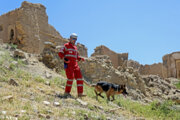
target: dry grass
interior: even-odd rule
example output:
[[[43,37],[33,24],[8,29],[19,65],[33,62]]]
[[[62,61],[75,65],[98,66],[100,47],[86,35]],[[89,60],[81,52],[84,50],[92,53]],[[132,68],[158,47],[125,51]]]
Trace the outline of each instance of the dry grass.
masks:
[[[24,65],[22,61],[18,59],[16,60],[10,57],[9,53],[5,50],[5,55],[0,57],[0,118],[1,120],[4,116],[1,111],[7,111],[5,116],[17,118],[20,120],[41,119],[45,119],[49,118],[56,119],[78,119],[82,120],[87,118],[92,119],[99,119],[104,120],[108,117],[114,119],[134,119],[138,116],[144,116],[149,119],[153,118],[154,119],[166,119],[163,115],[160,117],[156,116],[157,111],[159,114],[163,113],[159,110],[151,111],[152,105],[148,106],[144,106],[118,96],[117,97],[115,103],[110,103],[112,102],[107,103],[106,99],[99,98],[96,102],[94,91],[92,88],[88,88],[85,84],[84,91],[87,97],[81,99],[89,104],[86,106],[81,105],[76,99],[77,94],[76,81],[74,81],[71,93],[74,98],[64,99],[57,97],[57,95],[63,95],[64,91],[63,87],[65,86],[66,80],[61,78],[44,79],[40,76],[34,76],[18,68]],[[8,83],[12,77],[20,86],[13,86]],[[49,101],[50,103],[49,105],[45,105],[42,101]],[[12,96],[12,99],[3,99],[7,96]],[[61,104],[58,106],[56,106],[52,103],[58,102]],[[12,61],[17,61],[18,63],[17,65],[13,64],[12,65]],[[50,85],[46,85],[46,81],[49,81]],[[120,108],[114,111],[110,111],[116,108]],[[63,71],[60,72],[64,75]],[[174,115],[174,113],[171,114]]]

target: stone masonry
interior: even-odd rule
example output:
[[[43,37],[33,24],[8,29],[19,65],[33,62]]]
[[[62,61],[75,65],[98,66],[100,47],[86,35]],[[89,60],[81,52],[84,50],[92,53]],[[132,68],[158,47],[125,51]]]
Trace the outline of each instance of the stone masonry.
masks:
[[[116,68],[119,66],[122,66],[125,62],[126,61],[128,60],[128,53],[121,53],[123,54],[116,53],[105,46],[101,45],[102,46],[99,46],[94,49],[96,51],[90,56],[105,55],[109,56],[111,61],[112,61],[113,66]]]
[[[180,52],[173,52],[173,53],[165,55],[164,57],[163,55],[163,65],[165,68],[163,71],[163,76],[165,77],[169,77],[180,78]]]

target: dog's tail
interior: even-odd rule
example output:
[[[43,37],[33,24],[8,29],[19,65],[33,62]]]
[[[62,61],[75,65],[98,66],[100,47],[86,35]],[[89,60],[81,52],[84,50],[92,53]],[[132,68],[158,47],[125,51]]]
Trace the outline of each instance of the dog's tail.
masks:
[[[89,87],[95,87],[97,85],[95,84],[91,84],[84,80],[84,83]]]

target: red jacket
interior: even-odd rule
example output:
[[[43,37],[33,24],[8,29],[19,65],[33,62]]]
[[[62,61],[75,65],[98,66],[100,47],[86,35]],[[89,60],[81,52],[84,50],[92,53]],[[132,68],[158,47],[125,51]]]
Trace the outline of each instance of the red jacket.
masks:
[[[74,44],[73,46],[69,41],[68,43],[64,44],[64,47],[60,49],[60,52],[58,54],[61,59],[66,58],[71,61],[76,61],[76,60],[80,61],[81,60],[81,56],[80,58],[79,54],[77,50],[77,48]]]

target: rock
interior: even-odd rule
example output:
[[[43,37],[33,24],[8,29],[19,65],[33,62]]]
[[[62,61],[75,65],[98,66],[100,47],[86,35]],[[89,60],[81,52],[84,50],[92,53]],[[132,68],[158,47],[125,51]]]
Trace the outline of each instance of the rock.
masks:
[[[13,99],[13,96],[9,95],[10,96],[6,96],[2,98],[3,101],[8,100],[9,100],[9,101]]]
[[[84,120],[89,120],[88,115],[89,114],[84,114]]]
[[[104,110],[102,106],[92,105],[96,108],[102,110]]]
[[[111,120],[111,117],[106,117],[106,120]]]
[[[45,75],[47,79],[48,77],[48,79],[52,78],[52,75],[48,72],[46,70]]]
[[[142,117],[138,117],[134,120],[144,120],[146,119]]]
[[[44,114],[40,114],[42,113],[38,114],[38,117],[41,118],[46,118],[46,115]]]
[[[55,107],[56,106],[60,106],[60,103],[58,102],[54,102]]]
[[[65,86],[59,86],[63,89],[65,89]]]
[[[52,118],[48,115],[46,115],[46,119],[49,119]]]
[[[17,65],[19,63],[17,61],[13,61],[12,64]]]
[[[48,81],[46,81],[45,84],[46,85],[50,86],[50,82]]]
[[[26,113],[26,110],[21,110],[21,113]]]
[[[74,111],[70,112],[74,115],[77,113]]]
[[[26,58],[25,53],[19,50],[15,50],[14,53],[14,57],[17,58],[22,58],[20,59],[25,58]]]
[[[180,111],[180,105],[174,105],[170,108],[173,110]]]
[[[7,111],[2,111],[2,114],[5,115],[6,115]]]
[[[44,101],[42,102],[46,105],[50,105],[50,102],[46,101]]]
[[[9,85],[18,86],[20,85],[13,79],[10,79],[9,84]]]
[[[51,110],[47,110],[48,113],[53,113],[53,111]]]
[[[83,101],[82,100],[78,98],[77,100],[81,105],[86,106],[87,106],[88,103]]]

